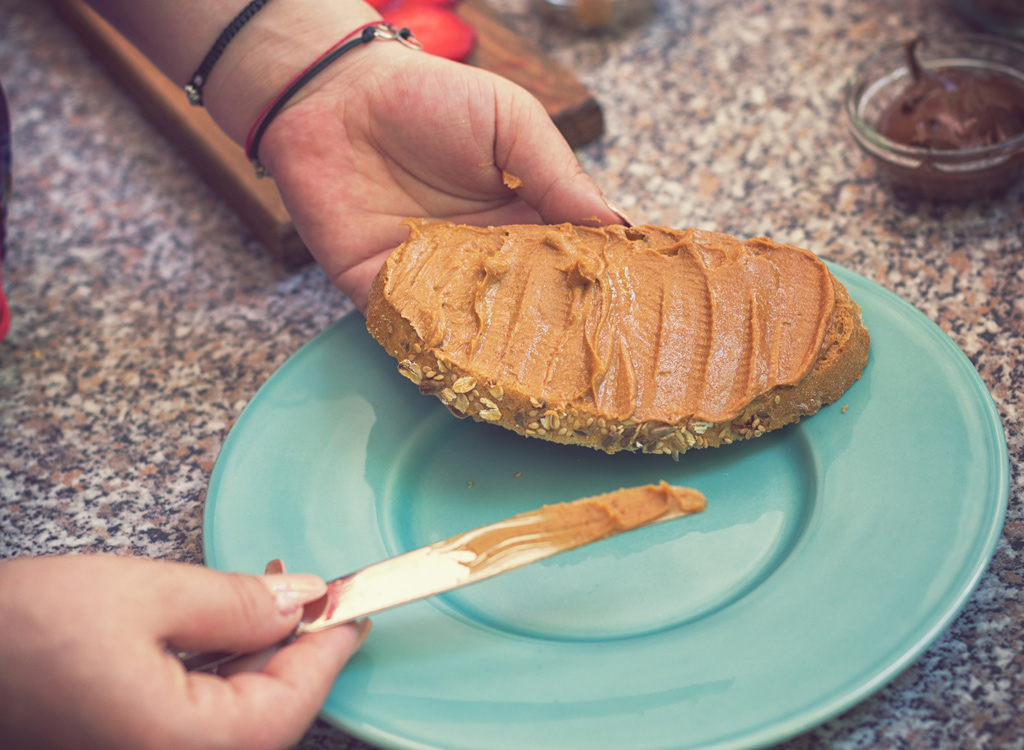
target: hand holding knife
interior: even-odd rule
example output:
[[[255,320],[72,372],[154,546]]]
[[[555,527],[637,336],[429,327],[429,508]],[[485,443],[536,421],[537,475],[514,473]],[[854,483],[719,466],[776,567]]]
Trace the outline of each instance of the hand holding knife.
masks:
[[[662,483],[623,489],[570,502],[544,506],[383,561],[327,583],[328,593],[305,607],[303,617],[289,641],[305,633],[315,632],[404,604],[458,588],[627,531],[702,512],[707,504],[703,495],[695,490]],[[246,654],[194,652],[177,654],[189,670],[214,671]],[[283,572],[283,566],[277,560],[268,565],[267,573]]]

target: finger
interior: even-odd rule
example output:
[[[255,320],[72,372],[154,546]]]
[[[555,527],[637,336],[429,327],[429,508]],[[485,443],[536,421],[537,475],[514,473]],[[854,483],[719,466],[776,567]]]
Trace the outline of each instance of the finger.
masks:
[[[272,656],[262,671],[287,685],[311,691],[309,699],[322,703],[331,687],[337,674],[365,641],[370,631],[372,621],[366,619],[341,625],[315,633],[305,634]]]
[[[518,197],[536,210],[544,223],[569,222],[579,224],[629,224],[628,219],[608,202],[594,182],[583,170],[571,149],[540,103],[526,92],[513,96],[499,89],[495,96],[500,115],[496,118],[495,161],[508,175],[512,184],[522,183],[514,188]]]
[[[369,629],[369,621],[344,625],[318,633],[305,635],[273,655],[261,672],[234,674],[226,680],[204,674],[190,674],[190,698],[199,723],[222,745],[252,748],[288,746],[298,740],[320,710],[339,672],[362,643]]]
[[[259,577],[219,572],[197,566],[179,566],[174,575],[169,577],[155,601],[149,616],[155,620],[153,626],[171,648],[186,650],[254,651],[272,644],[288,635],[301,617],[303,605],[320,597],[326,592],[326,584],[317,576],[298,574],[270,575]]]

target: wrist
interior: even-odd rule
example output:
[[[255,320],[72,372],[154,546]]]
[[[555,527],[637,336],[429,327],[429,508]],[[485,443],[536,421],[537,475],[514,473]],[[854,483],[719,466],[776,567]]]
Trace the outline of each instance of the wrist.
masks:
[[[241,145],[254,121],[281,90],[326,50],[347,34],[362,26],[380,20],[380,14],[362,0],[272,0],[246,24],[227,47],[208,78],[203,95],[206,108],[217,123],[231,138]]]
[[[322,85],[331,72],[337,75],[337,68],[342,67],[341,58],[377,40],[389,40],[398,42],[407,48],[418,51],[423,49],[407,28],[399,30],[385,23],[369,23],[352,32],[330,48],[279,93],[268,108],[263,111],[254,123],[245,141],[245,151],[247,158],[253,162],[260,176],[267,174],[266,166],[260,159],[260,146],[263,137],[279,115],[311,94]]]

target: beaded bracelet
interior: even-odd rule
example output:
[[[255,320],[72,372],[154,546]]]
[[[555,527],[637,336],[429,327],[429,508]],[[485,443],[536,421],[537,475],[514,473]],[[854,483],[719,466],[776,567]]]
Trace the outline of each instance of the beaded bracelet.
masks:
[[[297,93],[312,79],[340,57],[355,48],[371,42],[376,39],[395,40],[410,48],[420,50],[422,46],[408,28],[396,29],[391,24],[375,22],[355,30],[331,47],[303,71],[276,96],[256,120],[250,130],[246,140],[245,151],[247,158],[253,163],[258,177],[266,176],[267,171],[260,161],[258,154],[259,146],[265,132],[274,118]]]
[[[231,22],[221,33],[184,89],[190,103],[195,106],[202,106],[202,90],[211,71],[230,41],[239,31],[269,0],[252,0]]]

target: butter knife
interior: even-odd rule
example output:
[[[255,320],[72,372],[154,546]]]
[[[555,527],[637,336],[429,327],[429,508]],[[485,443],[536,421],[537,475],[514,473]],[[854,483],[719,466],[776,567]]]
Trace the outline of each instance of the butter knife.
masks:
[[[707,502],[698,490],[670,485],[663,481],[657,485],[645,485],[546,506],[484,526],[374,564],[329,582],[325,596],[305,606],[302,619],[286,642],[306,633],[313,633],[407,603],[453,590],[624,532],[702,512]],[[212,671],[247,654],[220,652],[189,652],[176,654],[190,671]]]

